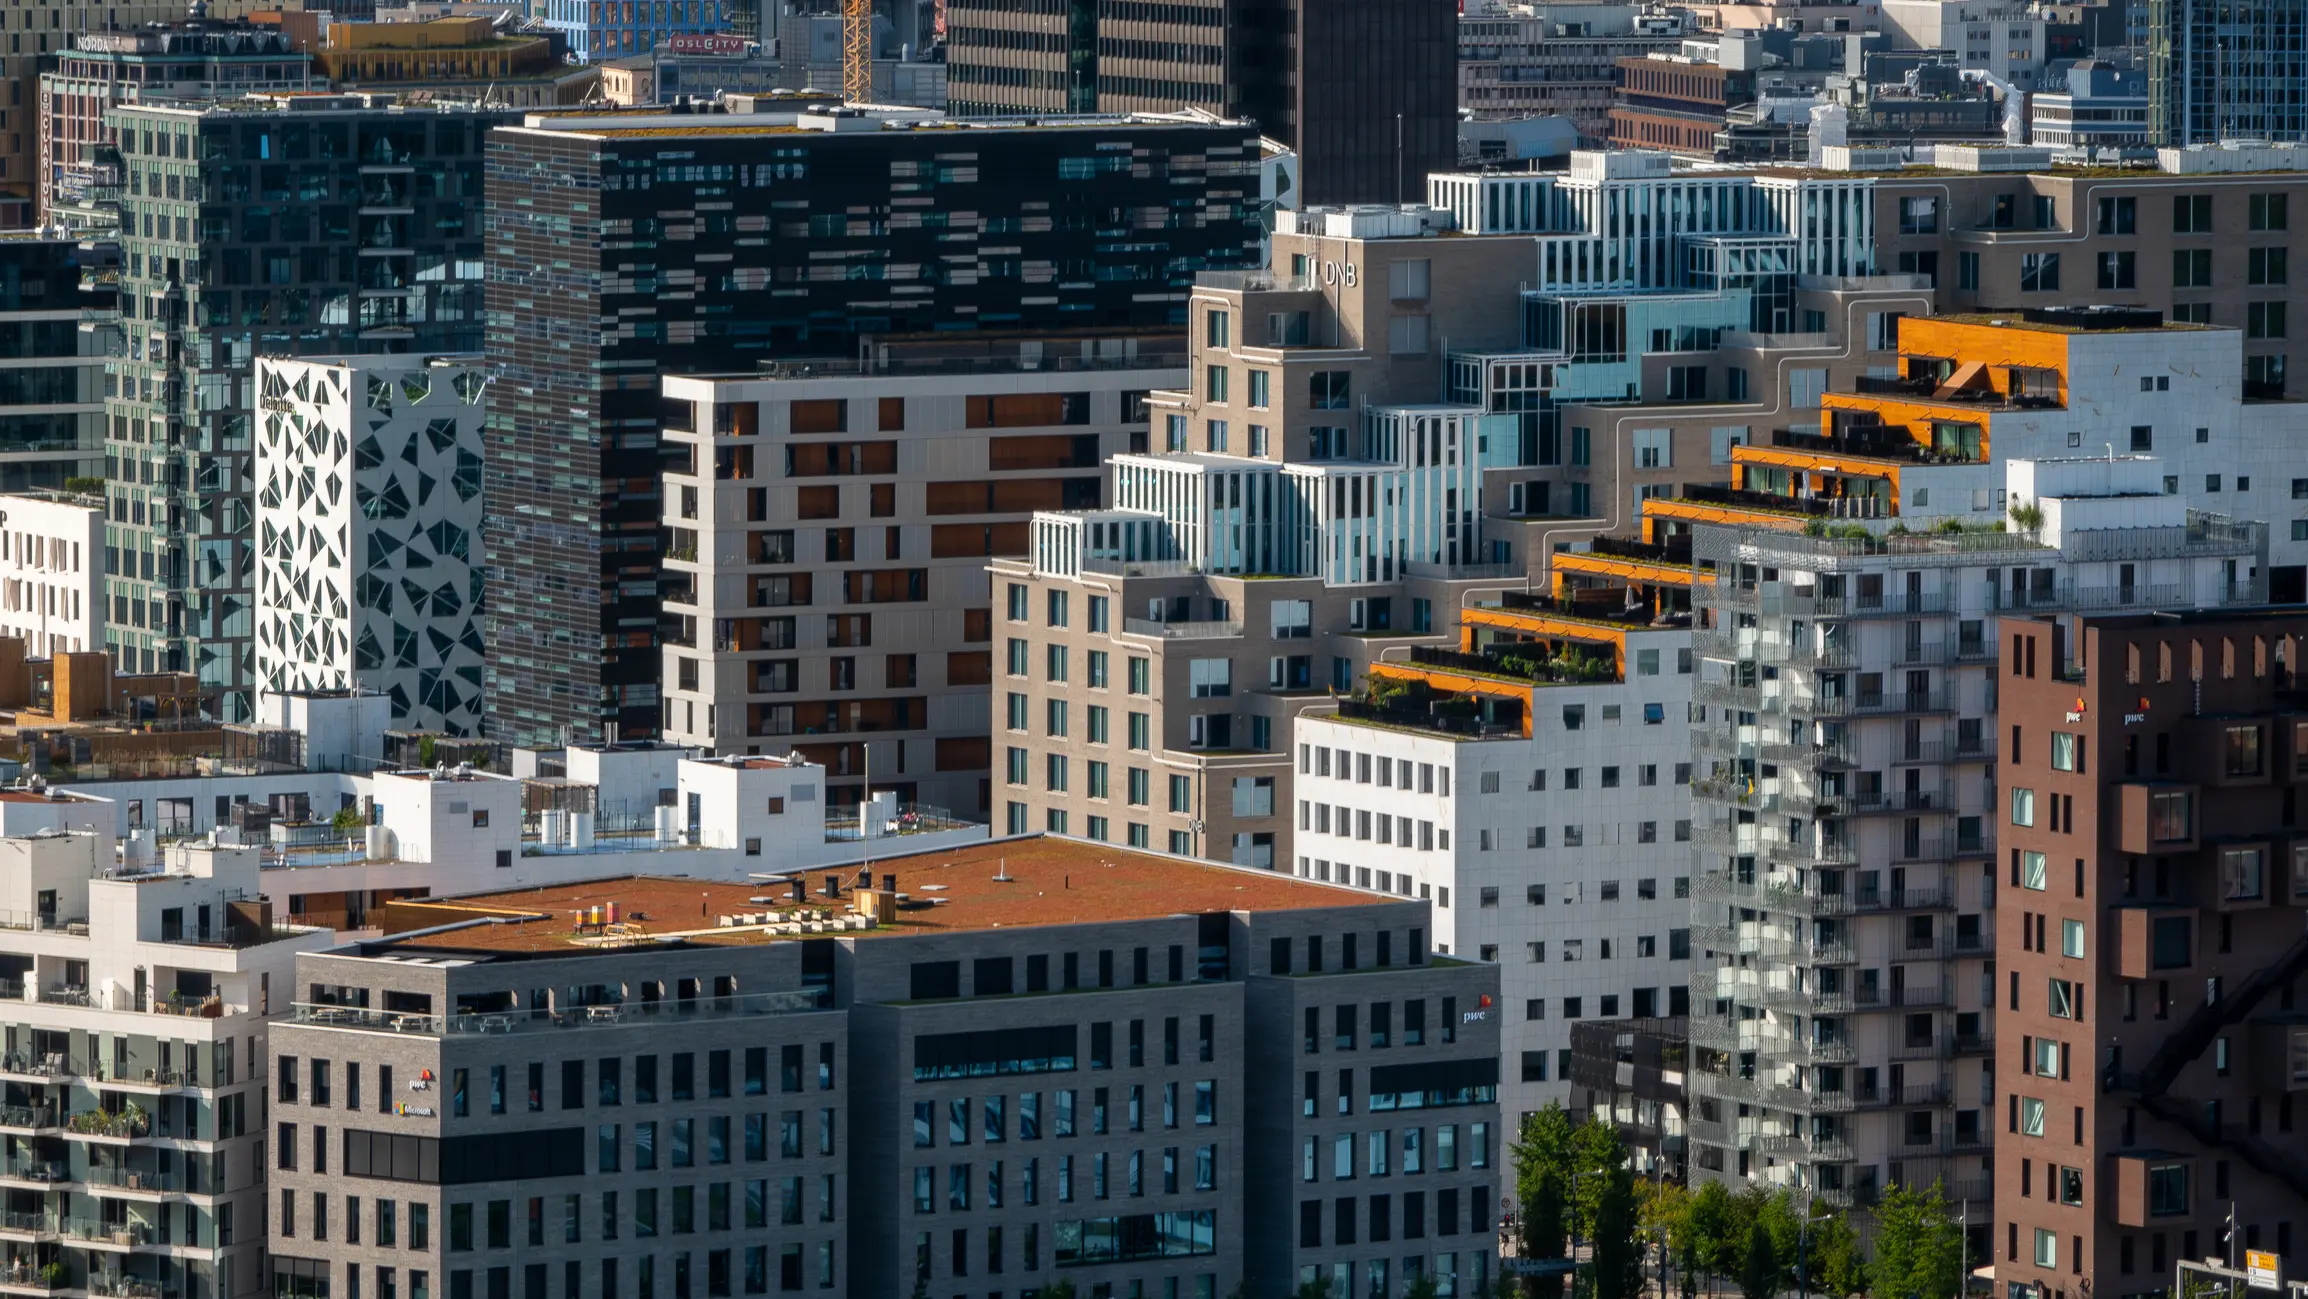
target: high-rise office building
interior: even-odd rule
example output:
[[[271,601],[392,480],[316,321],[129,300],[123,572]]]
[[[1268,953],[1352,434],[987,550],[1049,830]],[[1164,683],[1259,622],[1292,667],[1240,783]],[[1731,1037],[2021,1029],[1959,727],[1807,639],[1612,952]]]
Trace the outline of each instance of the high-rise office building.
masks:
[[[39,178],[44,168],[41,152],[44,110],[40,98],[40,76],[81,37],[96,31],[119,32],[150,24],[179,22],[188,16],[185,0],[122,0],[101,6],[55,6],[28,0],[8,0],[0,6],[0,25],[9,32],[8,50],[0,56],[0,87],[4,87],[5,104],[0,106],[0,228],[25,228],[35,224]],[[196,16],[222,19],[243,16],[258,6],[251,0],[201,0],[189,7]],[[224,93],[242,93],[238,87]]]
[[[38,204],[44,218],[58,202],[84,202],[91,189],[117,185],[116,139],[107,113],[118,104],[144,100],[216,97],[266,91],[302,91],[314,85],[313,57],[294,47],[289,33],[279,26],[224,19],[197,18],[183,21],[149,23],[132,29],[80,33],[39,78],[39,123]]]
[[[394,726],[470,737],[481,732],[484,685],[481,426],[485,376],[476,358],[402,354],[304,360],[259,359],[260,406],[254,460],[257,549],[255,679],[267,693],[365,688],[388,696]]]
[[[2297,909],[2308,894],[2308,846],[2301,842],[2295,795],[2308,768],[2308,726],[2298,713],[2308,622],[2296,609],[2011,618],[1998,636],[2005,858],[1993,868],[2006,884],[1996,945],[2006,1094],[1997,1132],[1997,1221],[1991,1244],[1998,1285],[2077,1290],[2080,1276],[2101,1292],[2164,1289],[2177,1259],[2242,1260],[2244,1251],[2292,1249],[2308,1187],[2308,1142],[2292,1115],[2308,1070],[2308,1027],[2298,1009],[2308,958]]]
[[[1254,120],[1263,132],[1298,151],[1307,203],[1402,202],[1418,198],[1426,175],[1456,163],[1457,12],[1446,0],[1199,0],[1151,7],[1086,3],[1022,6],[991,0],[958,0],[946,7],[950,105],[958,115],[1198,110]]]
[[[406,107],[359,95],[262,95],[207,103],[127,104],[111,110],[129,183],[121,202],[123,355],[107,364],[106,451],[111,484],[109,647],[122,671],[194,671],[223,720],[249,720],[256,557],[251,471],[256,355],[474,352],[481,344],[482,138],[499,113],[444,106]]]
[[[1195,272],[1247,265],[1258,255],[1259,138],[1246,124],[1185,117],[960,123],[923,114],[772,109],[757,112],[539,117],[490,139],[490,513],[492,726],[519,743],[651,736],[663,722],[659,697],[665,404],[658,377],[669,368],[738,370],[775,358],[834,357],[852,365],[866,336],[910,333],[1180,327]]]
[[[2148,35],[2150,120],[2156,145],[2172,148],[2230,140],[2297,141],[2308,139],[2308,106],[2297,90],[2308,77],[2308,9],[2298,0],[2253,0],[2239,4],[2216,4],[2203,0],[2148,0]]]
[[[0,373],[0,492],[63,487],[67,479],[95,475],[102,467],[106,354],[120,345],[115,273],[116,250],[109,242],[87,241],[35,232],[14,232],[0,238],[0,356],[9,362]]]

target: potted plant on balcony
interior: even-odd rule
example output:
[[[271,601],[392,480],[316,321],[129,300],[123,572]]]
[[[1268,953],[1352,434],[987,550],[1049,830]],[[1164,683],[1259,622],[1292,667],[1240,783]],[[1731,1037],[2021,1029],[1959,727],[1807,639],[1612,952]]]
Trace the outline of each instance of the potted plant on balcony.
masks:
[[[2008,512],[2014,524],[2032,538],[2038,535],[2045,522],[2044,512],[2040,502],[2029,502],[2015,497],[2010,504]]]
[[[40,1267],[38,1274],[40,1284],[46,1288],[55,1289],[63,1287],[67,1279],[67,1268],[59,1261],[52,1261]]]

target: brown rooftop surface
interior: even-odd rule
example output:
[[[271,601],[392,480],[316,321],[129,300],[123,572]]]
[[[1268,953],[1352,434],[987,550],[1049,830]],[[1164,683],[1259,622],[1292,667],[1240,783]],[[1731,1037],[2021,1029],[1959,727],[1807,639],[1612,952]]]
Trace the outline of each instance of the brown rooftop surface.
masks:
[[[899,892],[910,899],[892,924],[845,934],[860,938],[1139,919],[1218,911],[1265,911],[1374,904],[1391,899],[1260,870],[1197,862],[1077,840],[1036,836],[878,860],[871,865],[876,878],[895,874]],[[383,921],[387,928],[405,931],[486,918],[521,918],[400,939],[383,938],[386,945],[486,952],[620,951],[577,925],[580,910],[614,902],[635,943],[681,936],[689,941],[731,943],[784,941],[795,935],[720,926],[721,915],[795,910],[788,885],[775,881],[732,883],[657,876],[640,876],[453,898],[394,902]],[[857,864],[800,871],[809,884],[811,908],[831,917],[851,915]],[[838,900],[823,897],[824,876],[840,874],[844,892]]]

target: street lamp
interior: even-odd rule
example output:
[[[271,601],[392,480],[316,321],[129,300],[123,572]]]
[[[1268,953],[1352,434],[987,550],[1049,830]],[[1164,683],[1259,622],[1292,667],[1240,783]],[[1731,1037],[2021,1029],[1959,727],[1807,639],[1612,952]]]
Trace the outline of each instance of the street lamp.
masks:
[[[1572,1289],[1572,1299],[1578,1299],[1580,1274],[1578,1264],[1579,1242],[1579,1210],[1580,1202],[1579,1185],[1585,1178],[1602,1175],[1594,1170],[1572,1173],[1570,1180],[1571,1190],[1569,1208],[1571,1235]]]

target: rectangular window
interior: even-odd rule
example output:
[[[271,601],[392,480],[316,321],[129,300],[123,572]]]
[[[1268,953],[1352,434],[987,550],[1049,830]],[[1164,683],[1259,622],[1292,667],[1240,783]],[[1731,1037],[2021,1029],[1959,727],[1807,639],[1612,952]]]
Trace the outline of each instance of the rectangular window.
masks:
[[[2023,254],[2021,259],[2020,292],[2057,292],[2060,287],[2060,254],[2053,252]]]

